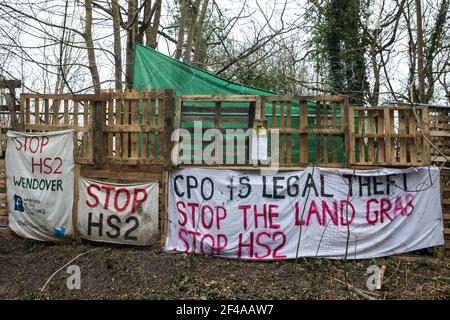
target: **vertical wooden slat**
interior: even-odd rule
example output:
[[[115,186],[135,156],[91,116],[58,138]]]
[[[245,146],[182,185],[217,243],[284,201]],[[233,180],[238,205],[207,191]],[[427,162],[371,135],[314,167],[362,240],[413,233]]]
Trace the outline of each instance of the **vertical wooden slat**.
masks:
[[[94,106],[94,101],[89,101],[88,104],[89,105],[88,112],[89,134],[88,132],[88,160],[91,164],[93,162],[94,140],[94,129],[93,118],[94,110],[95,104]],[[101,150],[100,147],[99,150]]]
[[[391,139],[391,150],[392,160],[392,164],[396,164],[398,161],[398,139],[392,139],[392,136]],[[389,113],[390,117],[390,123],[392,127],[390,129],[392,133],[395,133],[396,130],[395,125],[395,110],[393,110]],[[398,112],[397,114],[397,119],[398,117]]]
[[[110,98],[107,102],[107,110],[108,114],[107,125],[108,130],[107,137],[107,157],[111,159],[113,158],[113,153],[114,145],[113,147],[114,132],[112,131],[114,127],[114,101],[111,90],[110,92],[111,94]]]
[[[66,98],[64,101],[64,125],[67,126],[69,125],[69,102]]]
[[[30,116],[31,118],[30,114],[31,110],[30,109],[30,98],[26,98],[26,102],[25,109],[26,109],[25,116],[25,124],[31,124],[30,121]]]
[[[423,135],[427,137],[429,140],[429,114],[428,107],[424,107],[422,108],[421,109],[421,129],[423,133]],[[431,154],[430,145],[424,138],[423,140],[423,154],[424,164],[429,164],[431,161]]]
[[[341,114],[344,114],[344,112],[348,114],[347,119],[348,117],[348,121],[346,125],[347,131],[347,135],[346,139],[348,147],[347,151],[346,152],[348,159],[349,164],[355,164],[356,162],[355,157],[356,153],[355,144],[355,127],[354,114],[354,110],[352,106],[347,106],[346,110],[342,110]],[[344,111],[347,110],[347,112]]]
[[[272,126],[270,127],[275,128],[277,128],[276,122],[277,122],[276,103],[277,105],[276,101],[272,101]]]
[[[79,154],[78,145],[78,130],[79,132],[78,123],[78,118],[79,114],[78,110],[79,106],[79,102],[78,101],[74,101],[73,110],[73,126],[74,132],[73,136],[74,152],[74,156],[77,157],[81,157],[83,156]],[[47,98],[46,101],[48,102]]]
[[[52,125],[58,125],[59,123],[59,117],[60,101],[59,99],[55,99],[54,98],[53,103],[52,107],[53,111]]]
[[[123,113],[122,124],[127,125],[131,124],[130,123],[130,101],[126,93],[124,93],[122,97],[124,99],[122,100],[123,106]],[[130,157],[129,148],[129,142],[130,144],[129,136],[129,132],[123,132],[122,135],[122,159],[126,159]]]
[[[164,154],[163,147],[164,141],[163,137],[164,127],[164,116],[163,99],[159,98],[158,99],[158,127],[157,125],[158,131],[158,160],[163,162],[164,160]]]
[[[406,138],[401,137],[399,140],[400,163],[400,164],[404,166],[407,162],[407,156],[406,158],[407,150],[407,143],[408,139]],[[399,116],[399,133],[402,134],[406,134],[406,110],[398,110]]]
[[[44,100],[44,121],[46,125],[50,125],[50,121],[49,108],[49,100],[50,99],[46,98]]]
[[[263,97],[261,96],[260,96],[256,98],[255,105],[255,112],[252,127],[254,129],[253,133],[254,132],[260,127],[266,125],[267,127],[267,123],[265,122],[266,118],[265,111],[265,102]],[[249,164],[251,164],[255,167],[259,165],[260,165],[260,161],[256,159],[255,159],[251,161],[250,148],[247,148],[246,156],[248,160]],[[272,161],[272,165],[276,165],[277,160],[272,157],[271,159]],[[237,156],[238,162],[243,157],[239,155]],[[271,150],[274,150],[273,146],[271,146]],[[249,144],[252,142],[250,141],[247,143]],[[278,162],[279,164],[279,160],[278,158]]]
[[[156,124],[155,126],[156,120],[156,100],[151,98],[149,108],[150,106],[150,115],[149,119],[150,123],[150,127],[151,131],[149,137],[149,141],[150,159],[154,160],[155,156],[155,151],[156,131]]]
[[[384,163],[386,162],[385,155],[385,147],[384,138],[385,140],[384,131],[385,133],[384,126],[384,111],[380,110],[378,111],[377,122],[377,136],[378,134],[377,141],[378,163]]]
[[[34,123],[37,125],[41,124],[40,123],[40,99],[38,98],[34,98]]]
[[[115,123],[119,125],[123,125],[123,108],[122,93],[120,90],[116,90],[115,93],[114,97],[115,103]],[[114,159],[118,159],[122,158],[123,147],[122,142],[122,136],[123,136],[121,132],[116,132],[115,135],[115,144],[114,148],[115,150]]]
[[[316,112],[315,116],[316,124],[316,129],[320,130],[322,127],[321,121],[322,123],[321,109],[320,105],[321,103],[320,101],[316,101]],[[315,135],[316,147],[316,151],[315,162],[319,161],[321,157],[321,135],[320,133],[316,133]]]
[[[214,114],[214,128],[219,129],[220,129],[221,125],[221,103],[222,102],[218,101],[216,103],[215,101]],[[212,156],[216,157],[217,155],[215,154]],[[214,152],[217,152],[217,149],[215,149]],[[203,153],[203,149],[202,147],[202,151]],[[217,139],[216,137],[215,139]],[[222,146],[223,148],[223,145]]]
[[[416,125],[416,120],[414,115],[411,110],[411,112],[408,112],[409,116],[409,134],[413,137],[409,139],[408,138],[408,142],[410,154],[410,159],[411,165],[417,165],[417,162],[416,137],[417,130]]]
[[[140,100],[138,99],[132,99],[130,102],[130,109],[131,107],[130,113],[131,117],[130,122],[132,126],[139,126],[139,111],[140,107],[139,106]],[[134,132],[132,133],[131,134],[131,148],[130,155],[132,159],[138,159],[139,155],[138,150],[139,152],[139,134],[138,132]]]
[[[214,114],[214,128],[215,128],[219,129],[221,125],[220,121],[221,115],[221,103],[222,102],[218,101],[216,103],[215,101]]]
[[[290,165],[292,164],[292,133],[289,132],[288,134],[287,149],[287,164]],[[292,127],[292,105],[291,101],[287,101],[287,126],[290,130]]]
[[[369,134],[368,143],[368,163],[370,164],[374,164],[375,162],[375,158],[374,160],[375,155],[374,140],[375,139],[370,136],[374,134],[374,128],[373,124],[374,118],[374,112],[373,112],[369,110],[367,112],[367,118],[368,136]]]
[[[276,101],[272,101],[272,123],[271,128],[277,128],[277,103]],[[275,141],[271,141],[271,158],[274,158],[274,156],[272,153],[275,149],[276,151]],[[256,161],[254,165],[256,166],[258,162]],[[279,157],[278,158],[280,164],[281,162],[281,161]],[[279,141],[278,142],[279,144]],[[279,149],[278,150],[279,152]]]
[[[83,126],[84,130],[82,139],[83,157],[85,158],[89,158],[89,145],[88,147],[89,141],[89,124],[88,120],[89,106],[89,101],[84,100],[86,101],[83,101]]]
[[[149,127],[148,111],[149,113],[148,106],[149,97],[148,95],[144,95],[142,102],[142,123],[143,127],[148,129]],[[143,133],[142,140],[142,158],[144,159],[148,159],[149,154],[148,153],[148,139],[149,133],[147,130]]]
[[[299,138],[300,146],[299,144],[300,150],[299,149],[300,156],[299,162],[304,164],[308,163],[308,144],[307,133],[303,131],[300,135],[300,140]],[[305,130],[307,129],[308,125],[308,109],[307,102],[306,100],[304,101],[300,101],[300,110],[299,114],[300,120],[299,118],[300,129]]]
[[[359,151],[358,160],[357,162],[361,164],[365,164],[366,163],[365,158],[365,149],[364,138],[365,134],[364,121],[364,111],[358,111],[358,131],[360,136],[359,139]]]
[[[384,113],[383,117],[384,117],[385,138],[385,161],[387,165],[393,164],[392,143],[391,132],[392,134],[392,128],[393,122],[391,125],[391,117],[390,113],[391,113],[388,107],[384,107]]]
[[[281,166],[282,165],[285,165],[286,161],[285,160],[285,135],[283,131],[284,130],[281,130],[280,135],[280,136],[279,157]],[[280,129],[284,129],[285,128],[284,121],[284,101],[280,101],[280,123],[279,127]]]
[[[329,137],[327,133],[323,133],[322,135],[323,141],[323,157],[322,161],[324,164],[328,164],[328,137]],[[326,101],[323,101],[322,110],[322,118],[323,116],[322,125],[323,129],[327,129],[329,128],[328,117],[328,107]]]
[[[336,139],[336,135],[333,134],[331,140],[332,138],[332,161],[333,163],[337,163],[337,149],[336,151],[337,146]],[[337,110],[336,102],[332,102],[332,127],[333,129],[337,129]]]

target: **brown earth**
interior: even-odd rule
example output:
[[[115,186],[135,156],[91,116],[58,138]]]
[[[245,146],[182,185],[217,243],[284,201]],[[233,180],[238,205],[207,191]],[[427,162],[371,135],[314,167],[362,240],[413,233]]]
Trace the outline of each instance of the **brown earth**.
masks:
[[[413,260],[396,257],[392,258],[350,261],[347,265],[349,282],[354,290],[348,290],[344,284],[344,262],[324,259],[299,259],[299,261],[255,262],[232,260],[196,255],[172,254],[162,252],[158,246],[148,248],[122,247],[88,243],[78,244],[50,244],[22,239],[10,234],[0,235],[0,299],[349,299],[450,299],[450,259],[417,258]],[[41,289],[54,272],[82,253],[86,253],[71,263],[79,266],[81,271],[81,290],[69,290],[66,285],[68,275],[66,267],[62,268],[49,282],[41,294]],[[367,267],[373,264],[387,266],[382,289],[371,292],[366,287]]]

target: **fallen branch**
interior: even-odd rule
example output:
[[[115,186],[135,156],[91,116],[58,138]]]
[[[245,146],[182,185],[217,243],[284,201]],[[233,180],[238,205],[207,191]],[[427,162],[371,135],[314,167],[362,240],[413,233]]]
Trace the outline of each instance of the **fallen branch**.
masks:
[[[346,283],[338,279],[334,278],[332,279],[336,281],[338,281],[337,282],[346,286],[348,290],[349,290],[357,294],[366,299],[371,300],[378,300],[378,295],[376,294],[365,291],[362,290],[356,287],[349,283],[346,284]]]
[[[89,253],[99,250],[101,248],[95,248],[97,249],[93,249],[80,254],[71,260],[56,271],[54,272],[46,282],[42,288],[41,288],[40,292],[43,292],[47,285],[56,274],[74,261],[80,257]]]

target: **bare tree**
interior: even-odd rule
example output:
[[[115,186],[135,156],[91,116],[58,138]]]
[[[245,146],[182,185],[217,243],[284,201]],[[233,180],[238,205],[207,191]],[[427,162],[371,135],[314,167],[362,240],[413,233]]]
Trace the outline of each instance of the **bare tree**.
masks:
[[[120,32],[121,30],[121,24],[120,26],[121,19],[119,7],[118,0],[111,0],[111,11],[113,27],[114,49],[114,61],[115,89],[122,89],[122,49]]]

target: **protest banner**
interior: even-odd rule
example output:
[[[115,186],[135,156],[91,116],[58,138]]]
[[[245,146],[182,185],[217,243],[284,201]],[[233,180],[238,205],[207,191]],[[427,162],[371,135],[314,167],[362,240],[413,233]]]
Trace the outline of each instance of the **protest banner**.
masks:
[[[77,227],[81,237],[87,239],[95,241],[124,244],[141,245],[149,245],[157,239],[158,231],[158,183],[122,184],[94,180],[80,177],[79,182],[78,220]]]
[[[9,226],[18,236],[44,241],[57,241],[66,240],[72,236],[72,222],[71,217],[73,202],[73,171],[74,167],[73,150],[73,130],[37,133],[27,133],[8,131],[7,136],[6,167],[6,178],[9,215]]]
[[[440,193],[439,169],[435,167],[417,167],[405,169],[387,169],[361,170],[313,168],[297,171],[266,175],[227,170],[216,170],[187,168],[173,171],[169,180],[169,228],[165,246],[165,251],[186,253],[193,252],[234,258],[263,260],[288,259],[299,257],[316,257],[343,258],[347,255],[348,259],[368,258],[392,255],[444,244]]]

